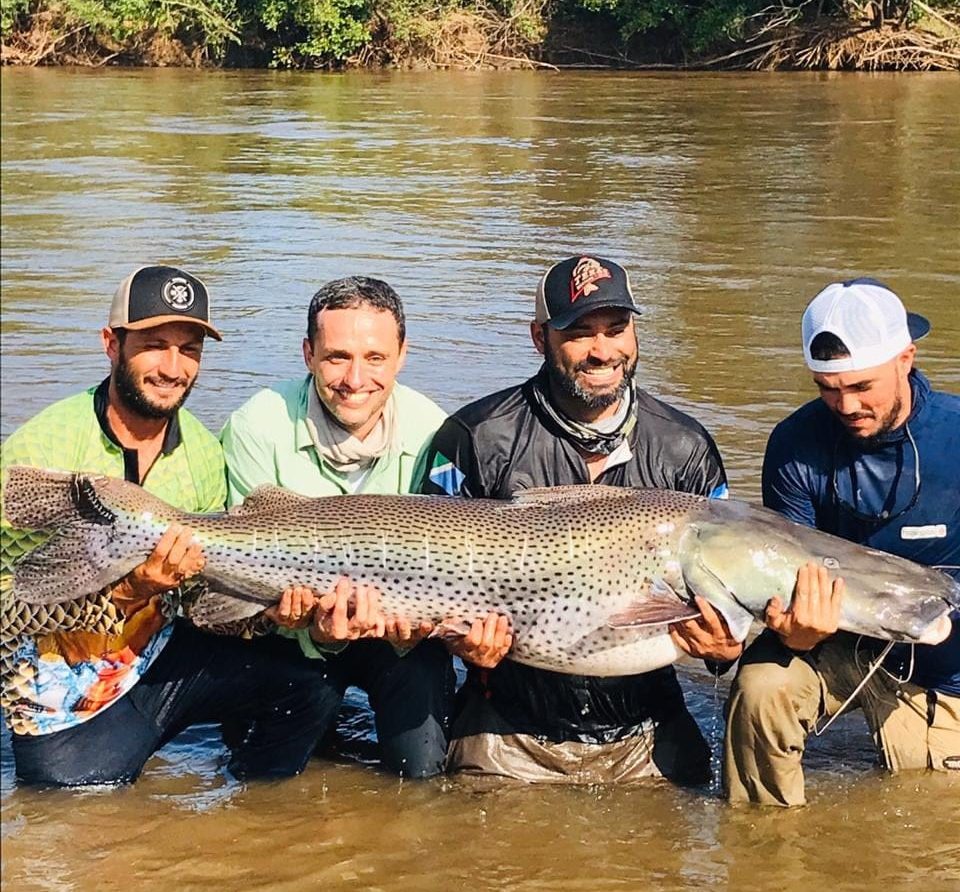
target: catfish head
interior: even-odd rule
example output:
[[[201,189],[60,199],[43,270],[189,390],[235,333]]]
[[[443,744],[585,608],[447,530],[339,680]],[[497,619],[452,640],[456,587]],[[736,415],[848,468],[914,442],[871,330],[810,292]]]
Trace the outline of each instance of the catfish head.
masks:
[[[789,521],[775,512],[737,501],[709,500],[695,513],[679,544],[685,585],[693,592],[705,598],[723,614],[735,635],[745,637],[751,616],[762,620],[767,602],[775,596],[789,606],[800,567],[808,561],[828,568],[832,577],[843,577],[846,587],[841,606],[841,628],[874,638],[933,645],[945,640],[951,630],[950,611],[960,607],[960,586],[944,572]]]

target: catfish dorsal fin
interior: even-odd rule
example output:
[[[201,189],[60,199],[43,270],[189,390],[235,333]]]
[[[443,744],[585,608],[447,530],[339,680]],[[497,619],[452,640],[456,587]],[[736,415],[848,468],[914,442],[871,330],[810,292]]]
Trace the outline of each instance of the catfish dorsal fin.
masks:
[[[102,525],[111,525],[115,523],[116,517],[115,513],[105,506],[100,499],[90,478],[78,474],[73,477],[71,485],[71,498],[79,514],[85,521]]]
[[[313,500],[309,497],[295,493],[281,487],[269,484],[265,484],[255,488],[245,498],[242,504],[233,507],[228,510],[231,515],[241,515],[294,510]]]

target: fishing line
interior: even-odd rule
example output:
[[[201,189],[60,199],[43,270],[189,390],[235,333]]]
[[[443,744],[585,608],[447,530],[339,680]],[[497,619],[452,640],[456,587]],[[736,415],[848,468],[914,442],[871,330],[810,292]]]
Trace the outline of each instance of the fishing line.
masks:
[[[890,651],[897,642],[891,640],[885,646],[865,676],[839,708],[821,728],[814,727],[815,736],[821,736],[830,726],[847,708],[879,668]],[[863,637],[859,635],[854,649],[856,658],[858,646]],[[912,671],[912,654],[911,656],[911,673]],[[857,663],[859,669],[859,661]]]
[[[900,685],[909,682],[913,675],[915,667],[915,644],[910,642],[910,657],[907,671],[905,676],[901,677],[891,672],[882,665],[886,657],[897,642],[889,641],[861,681],[835,714],[820,728],[814,728],[815,735],[819,736],[826,732],[835,719],[843,713],[879,668],[892,680]],[[857,668],[862,669],[859,659],[859,646],[864,636],[860,635],[857,639],[854,650],[854,656]],[[953,570],[960,569],[957,565],[932,565],[935,570]]]
[[[881,667],[883,672],[892,680],[901,685],[910,681],[913,675],[915,666],[915,653],[916,643],[909,643],[910,657],[908,671],[904,677],[900,677],[895,674],[884,667]],[[934,569],[943,571],[946,570],[955,570],[960,569],[960,565],[947,565],[939,564],[930,566]],[[857,661],[858,668],[860,669],[858,655],[855,650],[855,657]],[[860,640],[863,636],[858,637],[858,646]]]
[[[882,671],[892,680],[901,685],[911,680],[914,671],[915,663],[915,646],[912,642],[909,646],[910,652],[909,669],[904,677],[900,677],[895,674],[882,666]]]

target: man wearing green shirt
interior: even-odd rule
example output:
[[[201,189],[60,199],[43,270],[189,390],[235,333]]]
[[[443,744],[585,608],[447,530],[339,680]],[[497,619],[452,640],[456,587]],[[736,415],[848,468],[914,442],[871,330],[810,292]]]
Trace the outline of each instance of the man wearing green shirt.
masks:
[[[112,618],[105,628],[64,627],[63,622],[18,639],[12,676],[5,678],[1,703],[11,731],[17,777],[21,783],[71,786],[135,781],[150,755],[187,726],[202,722],[244,722],[250,733],[232,749],[231,770],[244,777],[298,774],[309,759],[328,708],[322,692],[312,688],[301,661],[290,659],[272,638],[250,642],[204,634],[176,616],[180,584],[203,569],[204,557],[188,526],[172,525],[146,561],[99,595],[104,615]],[[216,439],[182,406],[198,375],[205,337],[221,338],[210,322],[208,292],[200,280],[172,266],[149,266],[136,269],[118,288],[101,338],[112,369],[103,383],[51,405],[20,427],[3,443],[2,469],[17,465],[105,474],[127,479],[184,511],[200,513],[223,510],[226,493],[222,452]],[[35,544],[32,532],[17,529],[2,521],[3,557],[27,551]]]
[[[418,459],[445,415],[429,398],[395,382],[406,355],[405,320],[399,296],[386,282],[364,277],[351,277],[327,283],[312,297],[303,352],[308,375],[259,392],[232,414],[221,434],[227,467],[228,504],[237,504],[259,484],[276,484],[306,496],[409,493]],[[359,586],[354,593],[346,580],[321,597],[292,583],[271,615],[281,624],[295,629],[302,652],[316,664],[315,684],[339,701],[350,684],[366,690],[374,713],[382,763],[405,777],[427,777],[443,770],[454,684],[453,664],[443,644],[435,640],[418,642],[428,628],[412,630],[402,618],[383,616],[378,609],[376,592]],[[337,717],[334,709],[328,718],[331,727]]]

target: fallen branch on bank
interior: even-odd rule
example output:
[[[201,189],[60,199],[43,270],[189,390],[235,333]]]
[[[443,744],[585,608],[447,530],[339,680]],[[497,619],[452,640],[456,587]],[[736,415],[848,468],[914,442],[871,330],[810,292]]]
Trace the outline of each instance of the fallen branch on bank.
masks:
[[[698,62],[694,67],[717,67],[759,69],[950,70],[960,69],[960,22],[933,9],[921,0],[907,0],[901,5],[883,5],[871,1],[860,7],[852,0],[848,0],[848,17],[840,18],[819,15],[822,5],[814,6],[815,0],[787,3],[782,0],[779,5],[769,7],[744,19],[743,28],[745,36],[736,50]],[[914,7],[928,18],[910,23]]]
[[[778,38],[761,43],[752,43],[748,46],[718,57],[714,57],[700,62],[699,65],[703,67],[715,67],[727,62],[747,56],[754,55],[767,48],[777,45],[781,42],[782,38]]]
[[[512,67],[527,67],[558,71],[559,67],[550,63],[535,59],[532,59],[526,56],[519,57],[505,56],[494,53],[487,53],[486,58],[507,62]]]
[[[780,38],[747,49],[757,51],[747,58],[745,67],[768,70],[784,68],[923,71],[936,70],[957,70],[960,66],[960,39],[943,37],[918,28],[900,28],[894,25],[878,27],[838,27],[833,23],[815,28],[791,29]]]
[[[578,47],[566,44],[557,44],[555,50],[565,56],[582,56],[587,60],[582,63],[573,63],[557,64],[556,67],[560,69],[599,68],[619,68],[631,70],[677,70],[679,66],[675,63],[650,63],[637,61],[624,54],[615,55],[603,53],[591,48]]]
[[[912,0],[912,4],[923,12],[927,16],[945,25],[947,29],[955,35],[960,37],[960,23],[950,20],[939,12],[920,0]]]

